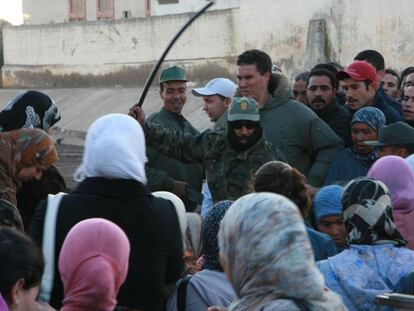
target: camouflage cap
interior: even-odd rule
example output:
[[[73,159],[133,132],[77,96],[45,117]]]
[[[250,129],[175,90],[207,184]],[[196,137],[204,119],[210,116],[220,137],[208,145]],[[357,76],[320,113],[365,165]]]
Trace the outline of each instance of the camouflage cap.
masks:
[[[173,66],[167,68],[162,71],[160,75],[159,82],[160,83],[171,81],[189,81],[186,77],[184,69],[181,68],[177,66]]]
[[[258,122],[260,119],[257,102],[254,99],[245,97],[234,97],[228,112],[228,121],[246,120]]]

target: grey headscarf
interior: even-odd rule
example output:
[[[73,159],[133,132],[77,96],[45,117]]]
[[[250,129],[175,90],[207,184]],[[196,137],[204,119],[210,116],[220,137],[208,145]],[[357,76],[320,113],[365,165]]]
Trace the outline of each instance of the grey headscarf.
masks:
[[[315,265],[313,253],[300,212],[293,202],[278,194],[261,192],[246,195],[234,202],[225,215],[220,225],[219,238],[220,253],[226,264],[232,285],[238,297],[229,308],[230,311],[265,310],[301,310],[301,308],[308,310],[345,310],[342,304],[336,295],[324,288],[324,281],[323,277]]]

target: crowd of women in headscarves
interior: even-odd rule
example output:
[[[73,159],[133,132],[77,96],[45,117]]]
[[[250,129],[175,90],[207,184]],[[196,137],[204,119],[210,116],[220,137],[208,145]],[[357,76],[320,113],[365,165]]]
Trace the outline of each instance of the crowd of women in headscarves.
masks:
[[[62,177],[53,165],[58,161],[57,152],[48,131],[60,118],[57,107],[50,97],[40,92],[28,91],[17,96],[0,114],[0,222],[0,310],[58,310],[69,311],[106,310],[171,311],[232,310],[236,311],[269,310],[377,310],[376,296],[394,291],[414,294],[410,280],[414,267],[414,159],[388,155],[376,160],[376,149],[355,139],[350,147],[343,150],[331,167],[326,185],[311,196],[305,176],[288,164],[277,161],[266,163],[255,172],[251,193],[232,201],[226,200],[215,203],[206,214],[188,213],[182,200],[170,192],[150,192],[146,185],[145,165],[146,161],[145,136],[139,122],[126,114],[107,114],[92,123],[87,134],[82,162],[75,174],[78,185],[72,192],[66,189]],[[352,130],[370,132],[370,140],[375,140],[385,121],[384,114],[375,108],[364,108],[356,112],[350,125]]]

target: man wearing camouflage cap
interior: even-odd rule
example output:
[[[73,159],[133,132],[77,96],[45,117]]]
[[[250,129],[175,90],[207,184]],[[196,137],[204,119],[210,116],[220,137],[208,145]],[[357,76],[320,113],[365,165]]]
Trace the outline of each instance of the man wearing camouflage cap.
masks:
[[[234,200],[247,193],[251,192],[250,184],[254,173],[261,165],[273,160],[286,161],[285,156],[279,150],[275,150],[270,143],[265,140],[256,101],[252,98],[240,97],[234,97],[230,106],[227,119],[228,125],[227,131],[217,131],[207,130],[196,136],[184,135],[172,129],[166,129],[149,122],[144,122],[145,116],[141,108],[135,107],[130,114],[140,122],[144,129],[146,138],[148,144],[167,155],[177,157],[184,161],[193,161],[203,164],[214,203],[226,199]]]
[[[148,180],[148,185],[151,191],[168,191],[172,192],[178,196],[184,201],[187,211],[193,211],[197,206],[197,198],[189,197],[188,194],[193,192],[200,193],[204,174],[200,164],[188,162],[184,163],[173,158],[169,158],[150,147],[147,147],[147,152],[148,162],[146,168],[146,172]],[[148,117],[148,121],[155,123],[164,128],[173,129],[181,134],[198,135],[199,133],[182,114],[182,110],[187,100],[186,89],[187,78],[183,69],[177,66],[173,66],[165,69],[161,72],[159,80],[160,89],[159,93],[164,105],[159,112],[154,113]],[[198,200],[201,201],[201,195]]]

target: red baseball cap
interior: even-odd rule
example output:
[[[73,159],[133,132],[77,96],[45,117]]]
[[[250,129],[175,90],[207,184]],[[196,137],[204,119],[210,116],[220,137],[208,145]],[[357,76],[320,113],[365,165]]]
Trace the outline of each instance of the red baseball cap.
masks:
[[[336,74],[336,79],[340,81],[340,80],[344,80],[350,78],[351,78],[357,81],[361,81],[368,80],[372,82],[376,82],[377,80],[377,74],[376,70],[372,65],[365,61],[355,61],[349,65],[346,69],[342,71],[338,71]]]

